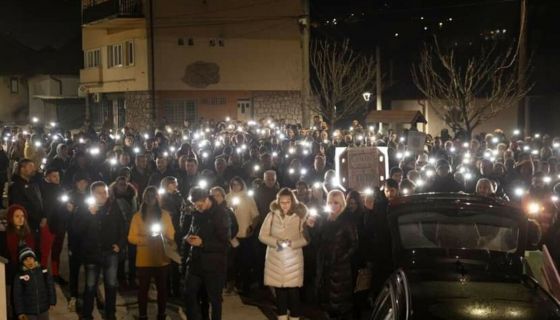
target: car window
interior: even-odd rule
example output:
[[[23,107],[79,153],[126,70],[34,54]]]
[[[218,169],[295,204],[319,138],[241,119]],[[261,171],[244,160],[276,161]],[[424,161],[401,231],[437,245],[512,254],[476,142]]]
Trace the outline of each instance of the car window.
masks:
[[[461,213],[461,215],[433,212],[423,212],[421,213],[406,214],[398,217],[398,225],[401,243],[404,249],[435,248],[462,249],[476,249],[506,252],[515,252],[517,248],[519,230],[517,221],[502,216],[480,213]]]

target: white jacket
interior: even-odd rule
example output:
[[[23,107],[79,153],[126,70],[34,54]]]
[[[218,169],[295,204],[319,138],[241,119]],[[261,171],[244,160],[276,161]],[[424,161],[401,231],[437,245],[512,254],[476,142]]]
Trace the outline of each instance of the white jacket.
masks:
[[[262,225],[259,236],[259,240],[267,246],[265,262],[264,279],[265,285],[279,288],[288,287],[302,287],[304,275],[304,260],[302,247],[308,244],[308,241],[304,235],[304,227],[307,211],[305,205],[298,203],[291,215],[282,215],[279,204],[274,200],[270,206],[271,211],[266,217]],[[277,243],[278,240],[291,240],[291,246],[278,250]]]
[[[231,192],[226,195],[227,205],[232,208],[238,224],[239,230],[235,238],[240,238],[242,239],[251,236],[256,224],[259,213],[255,202],[253,198],[248,195],[245,191],[240,192]],[[240,204],[234,205],[234,198],[238,198]]]

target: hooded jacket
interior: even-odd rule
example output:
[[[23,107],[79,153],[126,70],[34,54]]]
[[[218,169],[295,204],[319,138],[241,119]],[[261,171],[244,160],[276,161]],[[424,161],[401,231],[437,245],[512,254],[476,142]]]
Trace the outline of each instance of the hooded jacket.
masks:
[[[301,203],[296,203],[291,214],[284,215],[277,201],[273,201],[270,205],[270,211],[263,223],[259,235],[259,240],[267,246],[264,275],[264,285],[281,288],[288,287],[302,287],[304,278],[304,258],[302,248],[308,244],[308,241],[304,234],[304,226],[307,213],[307,209],[305,205]],[[287,247],[278,247],[278,241],[291,240],[291,245]]]
[[[49,310],[49,307],[56,304],[56,294],[53,280],[47,269],[43,269],[37,264],[35,268],[29,269],[23,267],[22,271],[17,274],[13,282],[13,298],[14,312],[17,316],[22,315],[38,315]]]

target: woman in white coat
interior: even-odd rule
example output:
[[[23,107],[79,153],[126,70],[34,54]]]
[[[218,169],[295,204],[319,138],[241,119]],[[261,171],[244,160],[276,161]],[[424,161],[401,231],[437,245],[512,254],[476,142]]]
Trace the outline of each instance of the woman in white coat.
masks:
[[[308,241],[304,233],[304,227],[307,214],[307,209],[304,204],[298,202],[292,191],[285,187],[278,192],[276,200],[270,204],[270,211],[263,222],[258,239],[267,246],[264,275],[264,284],[275,289],[278,313],[278,319],[283,320],[292,319],[299,319],[300,313],[300,303],[299,290],[303,286],[304,266],[303,247],[307,245]]]
[[[238,232],[231,241],[234,258],[234,274],[240,284],[242,293],[248,293],[249,291],[252,278],[251,268],[253,268],[253,247],[254,241],[252,237],[256,224],[259,213],[254,199],[248,193],[244,182],[241,178],[236,176],[230,180],[230,192],[226,197],[227,205],[232,208],[238,224]]]

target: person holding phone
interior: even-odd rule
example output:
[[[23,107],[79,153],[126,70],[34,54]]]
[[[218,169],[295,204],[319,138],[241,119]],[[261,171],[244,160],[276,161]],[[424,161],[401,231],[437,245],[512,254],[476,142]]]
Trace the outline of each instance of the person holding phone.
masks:
[[[225,286],[227,267],[227,252],[229,240],[229,219],[224,207],[218,205],[215,199],[210,195],[208,190],[200,187],[195,187],[190,190],[189,197],[196,211],[192,215],[192,221],[188,232],[184,239],[184,253],[186,260],[186,266],[185,285],[187,318],[191,320],[198,320],[202,319],[199,293],[201,289],[205,290],[212,309],[211,320],[220,320],[222,311],[222,290]]]
[[[115,319],[117,290],[118,286],[117,273],[119,258],[119,254],[126,244],[126,231],[124,218],[119,213],[116,203],[109,200],[109,191],[107,185],[101,181],[95,181],[90,188],[90,197],[86,198],[86,203],[82,209],[86,211],[79,222],[78,233],[81,237],[79,246],[86,272],[86,285],[81,319],[92,319],[93,302],[100,274],[103,273],[105,292],[105,319]]]

